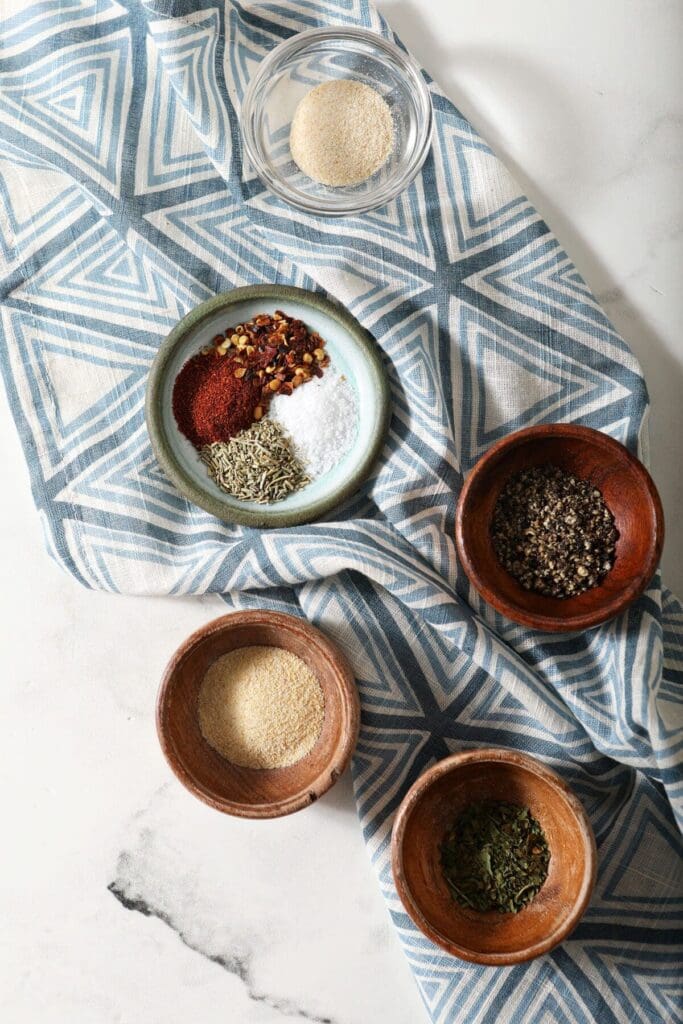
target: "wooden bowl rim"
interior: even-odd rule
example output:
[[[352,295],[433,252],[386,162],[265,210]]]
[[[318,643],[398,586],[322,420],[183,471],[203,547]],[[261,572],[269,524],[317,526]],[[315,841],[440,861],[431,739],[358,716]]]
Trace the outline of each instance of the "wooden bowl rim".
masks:
[[[396,889],[406,911],[420,931],[449,954],[466,961],[491,966],[506,966],[528,961],[546,953],[561,943],[576,927],[588,906],[594,889],[597,873],[597,848],[591,823],[581,802],[571,788],[556,772],[534,757],[515,750],[491,747],[459,752],[444,758],[428,769],[415,781],[401,802],[392,829],[391,850],[392,872]],[[484,953],[464,947],[445,936],[425,918],[406,881],[403,859],[403,844],[408,821],[416,806],[426,792],[436,781],[462,767],[471,764],[488,763],[514,765],[542,778],[566,801],[575,817],[578,838],[583,841],[586,852],[586,868],[580,893],[566,919],[548,936],[534,945],[503,953]]]
[[[480,457],[466,478],[456,508],[455,538],[458,557],[470,581],[487,603],[510,620],[531,628],[549,632],[575,632],[595,627],[617,616],[641,596],[654,576],[662,554],[665,530],[662,503],[654,481],[643,463],[622,444],[607,434],[593,428],[574,424],[541,424],[517,431],[499,440]],[[470,558],[464,539],[465,508],[474,485],[500,453],[511,450],[531,440],[541,440],[550,437],[575,439],[612,452],[625,459],[644,484],[655,520],[655,531],[647,560],[631,586],[624,589],[623,593],[587,612],[571,615],[555,615],[530,612],[501,596],[487,584]]]
[[[221,812],[234,816],[253,819],[264,819],[285,816],[296,812],[311,804],[331,788],[348,766],[357,742],[360,726],[360,701],[355,678],[347,659],[339,647],[320,630],[304,619],[284,613],[264,610],[249,610],[229,613],[212,620],[197,629],[177,648],[166,666],[158,691],[156,705],[156,730],[163,754],[171,770],[187,790],[207,805]],[[298,793],[270,803],[251,805],[226,798],[218,798],[199,784],[168,742],[164,721],[164,711],[168,694],[174,683],[178,667],[184,660],[206,637],[239,627],[260,625],[277,626],[286,634],[303,633],[310,643],[325,650],[335,666],[335,682],[341,698],[341,745],[326,767],[314,791],[309,787]]]

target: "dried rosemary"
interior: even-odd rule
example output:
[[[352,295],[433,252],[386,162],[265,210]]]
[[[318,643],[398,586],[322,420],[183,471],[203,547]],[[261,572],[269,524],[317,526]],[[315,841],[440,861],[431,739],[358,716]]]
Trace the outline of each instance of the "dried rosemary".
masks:
[[[466,807],[444,839],[441,848],[441,860],[444,877],[454,899],[460,904],[479,911],[518,912],[536,896],[547,878],[550,853],[543,830],[527,808],[502,801],[482,801]]]
[[[270,504],[281,500],[309,483],[309,479],[278,424],[267,418],[256,422],[226,442],[218,442],[203,446],[200,451],[200,457],[207,467],[208,472],[218,487],[240,500],[253,501],[260,504]]]

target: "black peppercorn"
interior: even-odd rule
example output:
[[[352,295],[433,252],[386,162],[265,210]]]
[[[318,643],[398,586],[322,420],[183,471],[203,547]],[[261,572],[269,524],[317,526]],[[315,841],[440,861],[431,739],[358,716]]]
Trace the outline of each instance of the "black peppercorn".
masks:
[[[575,596],[599,584],[613,566],[618,535],[613,518],[599,490],[588,481],[580,479],[553,465],[540,465],[521,471],[508,480],[496,503],[491,526],[491,537],[498,560],[525,588],[551,597],[564,598]]]

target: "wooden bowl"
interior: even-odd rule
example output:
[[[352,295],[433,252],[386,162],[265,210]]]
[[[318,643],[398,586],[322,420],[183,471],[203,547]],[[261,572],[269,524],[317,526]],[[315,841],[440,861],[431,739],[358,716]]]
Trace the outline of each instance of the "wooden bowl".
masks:
[[[240,817],[265,818],[287,815],[310,805],[333,785],[348,765],[357,740],[360,717],[359,699],[354,677],[344,655],[323,633],[300,618],[270,611],[248,611],[229,614],[212,621],[191,635],[173,655],[164,673],[157,699],[157,731],[163,752],[173,772],[192,794],[219,811]],[[199,690],[205,673],[212,662],[232,650],[251,645],[277,646],[292,652],[303,660],[318,678],[325,698],[324,720],[320,737],[308,756],[288,767],[275,769],[253,769],[237,766],[222,757],[206,742],[199,728],[197,704]]]
[[[653,480],[641,462],[620,443],[599,431],[577,425],[551,424],[523,429],[499,441],[478,461],[465,482],[456,511],[456,541],[459,558],[472,584],[489,604],[511,620],[541,631],[566,632],[591,628],[619,614],[643,593],[653,576],[660,559],[664,540],[664,522],[661,502]],[[575,597],[560,599],[525,590],[497,559],[490,537],[490,526],[498,497],[510,477],[526,467],[551,463],[595,485],[601,492],[614,517],[618,533],[615,563],[600,585]]]
[[[504,749],[480,749],[449,756],[425,772],[407,793],[396,816],[392,837],[392,866],[397,892],[408,914],[425,935],[450,954],[465,960],[488,965],[511,965],[544,954],[564,940],[576,926],[589,903],[595,881],[597,857],[592,829],[581,803],[559,776],[531,756]],[[503,800],[529,807],[545,832],[551,853],[547,879],[535,899],[518,913],[480,912],[460,906],[452,897],[442,875],[439,845],[461,811],[470,803],[484,799]]]

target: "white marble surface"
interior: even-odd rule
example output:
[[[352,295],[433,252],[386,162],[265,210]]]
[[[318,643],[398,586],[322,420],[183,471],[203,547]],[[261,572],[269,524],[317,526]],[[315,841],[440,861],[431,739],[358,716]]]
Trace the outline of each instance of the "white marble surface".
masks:
[[[0,910],[0,1017],[15,1024],[181,1024],[282,1024],[289,1019],[354,1024],[420,1024],[422,1009],[372,876],[354,815],[348,778],[314,808],[283,822],[253,824],[225,819],[194,802],[169,775],[155,741],[152,710],[158,678],[169,653],[188,632],[223,609],[220,599],[170,601],[119,598],[82,591],[46,558],[18,444],[4,402],[0,406],[5,485],[0,511],[2,545],[3,741],[0,752],[4,825]],[[683,8],[677,0],[524,0],[409,0],[386,0],[380,6],[407,43],[510,166],[560,238],[643,364],[653,400],[652,465],[669,519],[664,571],[673,588],[683,593],[683,475],[679,467],[683,409],[683,340],[681,336],[681,129]]]

